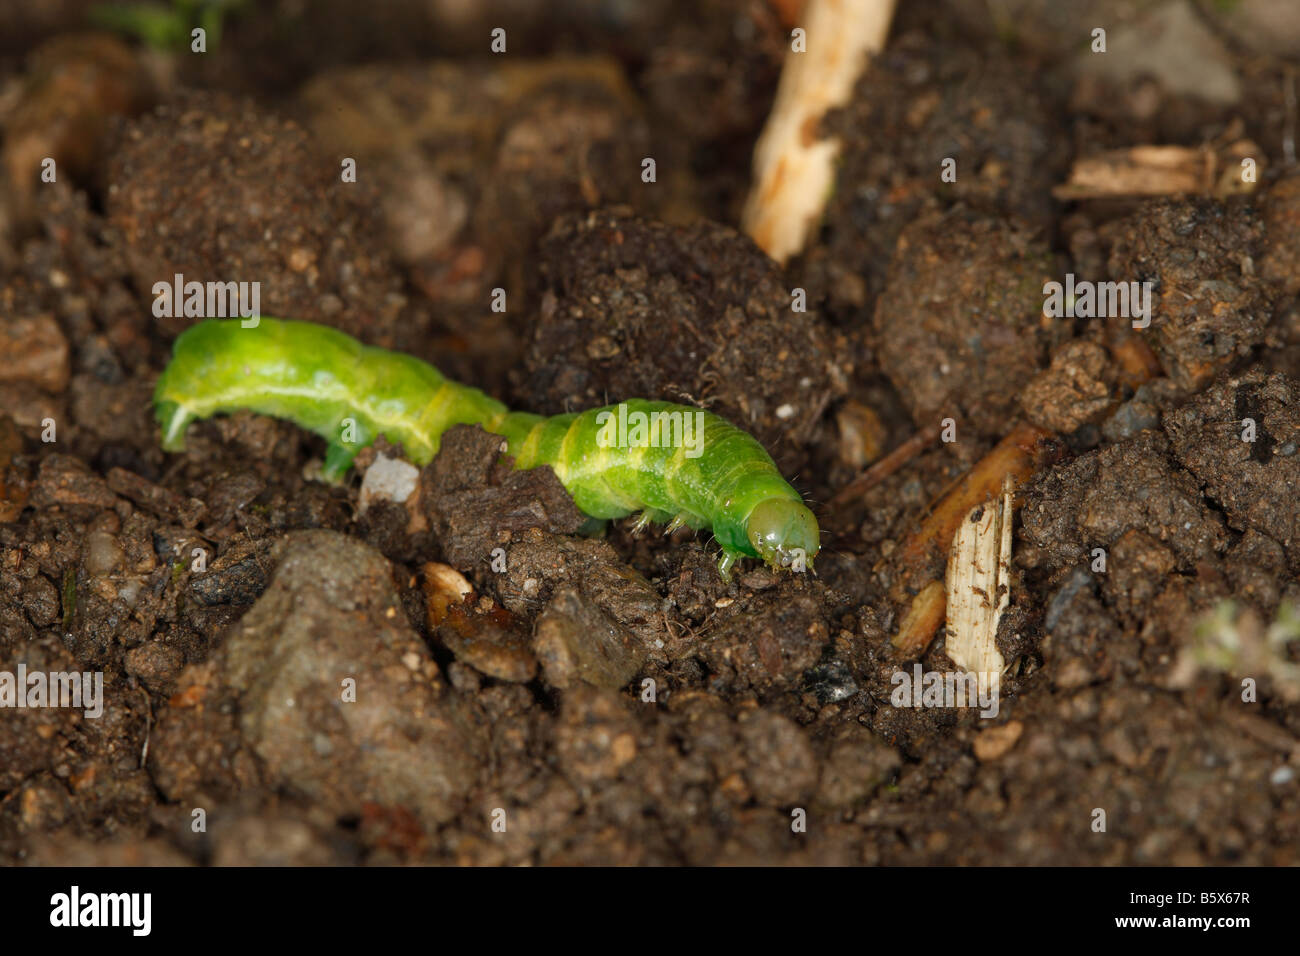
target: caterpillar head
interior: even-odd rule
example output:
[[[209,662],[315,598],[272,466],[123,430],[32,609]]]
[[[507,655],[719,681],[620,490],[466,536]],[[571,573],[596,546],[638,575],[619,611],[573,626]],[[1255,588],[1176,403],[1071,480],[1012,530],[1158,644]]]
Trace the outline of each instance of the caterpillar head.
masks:
[[[798,570],[810,569],[820,546],[818,523],[811,510],[798,501],[781,498],[764,500],[754,508],[746,522],[746,534],[751,545],[765,563],[775,568],[789,567]]]

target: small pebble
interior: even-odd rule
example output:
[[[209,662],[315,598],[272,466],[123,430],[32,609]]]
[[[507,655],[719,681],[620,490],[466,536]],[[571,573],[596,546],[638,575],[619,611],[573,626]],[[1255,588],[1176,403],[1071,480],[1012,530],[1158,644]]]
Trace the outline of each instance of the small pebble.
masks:
[[[84,563],[87,573],[93,576],[104,576],[112,573],[121,566],[125,558],[124,552],[113,535],[103,532],[93,532],[87,536]]]
[[[1023,733],[1024,725],[1020,720],[1013,720],[1004,725],[989,728],[981,732],[975,739],[974,750],[976,757],[983,762],[993,761],[1005,755],[1015,744]]]
[[[405,461],[378,454],[363,478],[359,496],[359,512],[363,513],[376,502],[382,500],[404,503],[414,492],[418,483],[419,469]]]

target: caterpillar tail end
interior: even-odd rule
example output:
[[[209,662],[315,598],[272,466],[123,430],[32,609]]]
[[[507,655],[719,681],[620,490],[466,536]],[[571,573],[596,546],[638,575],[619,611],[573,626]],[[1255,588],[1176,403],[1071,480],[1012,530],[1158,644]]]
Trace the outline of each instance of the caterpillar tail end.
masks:
[[[161,444],[164,450],[170,452],[179,452],[185,449],[185,433],[188,426],[196,417],[177,402],[168,400],[156,401],[156,418],[161,428]]]

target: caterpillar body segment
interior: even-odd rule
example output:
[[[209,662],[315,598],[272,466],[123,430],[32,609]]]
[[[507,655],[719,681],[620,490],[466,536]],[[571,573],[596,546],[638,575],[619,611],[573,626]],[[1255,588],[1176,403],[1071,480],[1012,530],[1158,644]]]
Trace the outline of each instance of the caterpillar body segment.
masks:
[[[518,469],[549,465],[582,511],[595,519],[616,519],[641,511],[638,528],[650,521],[710,530],[723,549],[719,568],[725,578],[739,557],[758,557],[774,567],[809,568],[820,546],[817,521],[756,439],[713,414],[687,406],[637,399],[593,410],[547,417],[511,410],[482,391],[450,381],[431,365],[414,357],[363,345],[340,331],[316,324],[263,317],[256,327],[243,328],[239,321],[206,320],[186,330],[175,342],[173,358],[158,381],[154,399],[165,450],[183,449],[185,428],[194,420],[243,409],[290,420],[327,440],[324,476],[337,481],[347,471],[356,452],[380,435],[402,444],[411,460],[423,466],[436,455],[442,433],[456,424],[475,424],[503,437]],[[675,440],[630,441],[618,426],[629,419],[662,423]]]
[[[363,345],[340,331],[310,323],[262,318],[256,327],[242,328],[238,321],[206,320],[187,329],[175,342],[172,359],[158,381],[153,399],[166,451],[183,449],[185,429],[191,421],[243,409],[288,420],[324,438],[328,444],[324,475],[336,481],[346,473],[356,453],[380,435],[402,444],[415,463],[425,464],[436,454],[441,433],[456,424],[477,424],[507,416],[507,407],[476,389],[449,381],[434,367],[411,356]]]

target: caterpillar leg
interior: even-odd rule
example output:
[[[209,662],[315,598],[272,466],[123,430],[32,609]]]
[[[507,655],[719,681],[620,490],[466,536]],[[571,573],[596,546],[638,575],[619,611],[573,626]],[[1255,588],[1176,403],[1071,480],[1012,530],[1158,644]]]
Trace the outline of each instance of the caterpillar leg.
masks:
[[[670,535],[675,531],[684,526],[689,522],[686,514],[682,513],[673,517],[664,530],[664,536]]]
[[[732,551],[724,548],[721,556],[719,560],[718,568],[720,576],[725,583],[731,583],[732,577],[731,569],[740,558],[745,557],[740,552]]]
[[[328,445],[322,469],[322,477],[333,484],[341,481],[350,467],[355,456],[359,450],[359,446],[355,444],[348,445],[332,442]]]
[[[633,525],[631,530],[634,535],[638,534],[646,528],[651,523],[662,523],[669,520],[671,514],[651,508],[646,508],[638,517]]]

